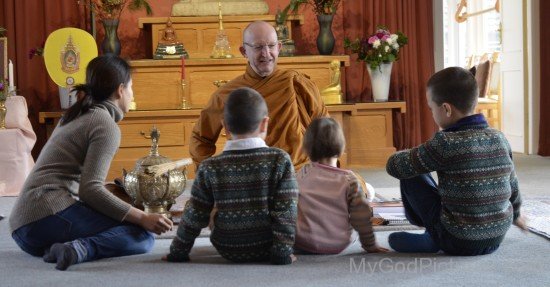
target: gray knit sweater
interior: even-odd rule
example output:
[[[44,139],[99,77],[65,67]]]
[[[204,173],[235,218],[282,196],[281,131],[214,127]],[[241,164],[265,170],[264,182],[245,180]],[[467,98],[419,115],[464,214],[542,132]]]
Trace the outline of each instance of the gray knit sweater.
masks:
[[[26,181],[9,219],[11,232],[25,225],[54,214],[67,208],[79,200],[83,202],[95,210],[121,222],[129,211],[131,206],[117,198],[104,188],[104,182],[112,159],[118,148],[120,141],[120,132],[117,122],[123,118],[123,112],[111,102],[106,101],[95,105],[86,113],[78,117],[65,125],[58,125],[41,152],[32,171]]]
[[[387,163],[387,173],[399,179],[405,179],[433,171],[438,173],[438,193],[441,197],[441,209],[440,220],[444,232],[448,233],[455,246],[467,249],[478,249],[500,245],[507,231],[520,214],[521,199],[517,178],[515,174],[511,148],[503,133],[489,127],[483,115],[479,114],[463,118],[453,126],[436,133],[432,139],[417,147],[399,152],[391,156]]]
[[[292,163],[288,154],[280,149],[264,147],[238,150],[226,150],[220,155],[207,159],[200,164],[191,192],[192,196],[186,205],[176,236],[170,247],[169,261],[187,261],[189,253],[202,228],[208,225],[212,207],[216,204],[217,210],[214,220],[214,226],[210,240],[222,257],[235,262],[252,262],[270,259],[273,264],[290,264],[294,245],[298,190]]]

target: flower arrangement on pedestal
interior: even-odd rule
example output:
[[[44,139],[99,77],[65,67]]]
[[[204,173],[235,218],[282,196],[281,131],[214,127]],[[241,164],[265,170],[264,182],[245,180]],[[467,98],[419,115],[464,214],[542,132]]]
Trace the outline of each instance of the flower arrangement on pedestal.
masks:
[[[134,11],[136,10],[145,9],[148,16],[153,13],[150,5],[147,0],[91,0],[93,6],[95,10],[94,11],[99,20],[110,19],[119,19],[122,12],[127,5],[130,10]]]
[[[331,15],[335,14],[341,0],[291,0],[289,4],[291,6],[291,10],[295,12],[297,11],[299,7],[303,4],[312,6],[313,10],[317,16],[323,14],[327,15]]]
[[[398,60],[400,51],[401,48],[408,43],[408,38],[403,33],[399,32],[391,34],[385,26],[378,26],[375,33],[367,37],[360,39],[356,39],[353,41],[347,38],[344,39],[344,47],[354,53],[358,53],[358,61],[362,61],[368,64],[371,69],[376,69],[383,63],[390,63]]]
[[[117,33],[119,23],[119,19],[125,7],[128,7],[131,11],[145,9],[147,15],[151,15],[153,13],[150,5],[147,0],[90,0],[96,16],[102,23],[105,30],[105,38],[100,46],[103,53],[113,53],[119,56],[121,48]]]
[[[389,97],[389,90],[391,75],[392,64],[399,59],[399,55],[402,47],[408,43],[408,39],[403,33],[399,32],[395,34],[390,33],[386,27],[382,26],[378,26],[374,34],[364,38],[352,41],[347,38],[344,39],[344,47],[352,52],[358,54],[357,60],[365,62],[367,66],[367,70],[371,78],[373,98],[374,101],[387,101]]]

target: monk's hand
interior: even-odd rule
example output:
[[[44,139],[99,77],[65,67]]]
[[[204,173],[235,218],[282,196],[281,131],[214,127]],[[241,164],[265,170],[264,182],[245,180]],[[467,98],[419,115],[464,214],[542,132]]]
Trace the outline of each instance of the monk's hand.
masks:
[[[153,214],[147,213],[144,217],[142,223],[142,227],[149,231],[160,235],[161,234],[170,230],[174,227],[172,221],[163,215],[157,214]]]

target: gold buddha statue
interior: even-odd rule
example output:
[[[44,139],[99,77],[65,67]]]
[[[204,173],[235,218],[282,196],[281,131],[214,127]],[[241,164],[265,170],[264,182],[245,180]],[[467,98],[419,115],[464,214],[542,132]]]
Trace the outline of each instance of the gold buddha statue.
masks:
[[[163,34],[162,39],[159,40],[156,51],[155,52],[154,59],[178,59],[182,57],[189,58],[189,56],[182,43],[178,41],[176,33],[172,25],[172,23],[169,19],[165,27],[162,31]]]
[[[331,73],[330,84],[324,88],[320,91],[322,98],[325,104],[342,104],[341,78],[340,65],[340,61],[336,60],[332,60],[329,66]]]

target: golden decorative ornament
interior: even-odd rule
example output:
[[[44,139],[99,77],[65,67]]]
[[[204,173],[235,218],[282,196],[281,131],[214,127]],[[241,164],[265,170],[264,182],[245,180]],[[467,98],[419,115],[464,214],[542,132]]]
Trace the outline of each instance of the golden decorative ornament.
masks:
[[[135,205],[143,204],[145,212],[162,214],[170,217],[168,206],[174,203],[176,198],[183,193],[187,181],[186,170],[176,170],[181,165],[173,164],[174,168],[163,169],[168,171],[161,173],[157,173],[149,171],[149,167],[153,170],[158,166],[166,166],[172,163],[170,159],[159,154],[158,149],[158,145],[160,133],[156,127],[153,127],[150,134],[152,145],[149,155],[141,158],[137,161],[133,170],[129,172],[124,171],[124,186],[126,191],[133,201]]]

